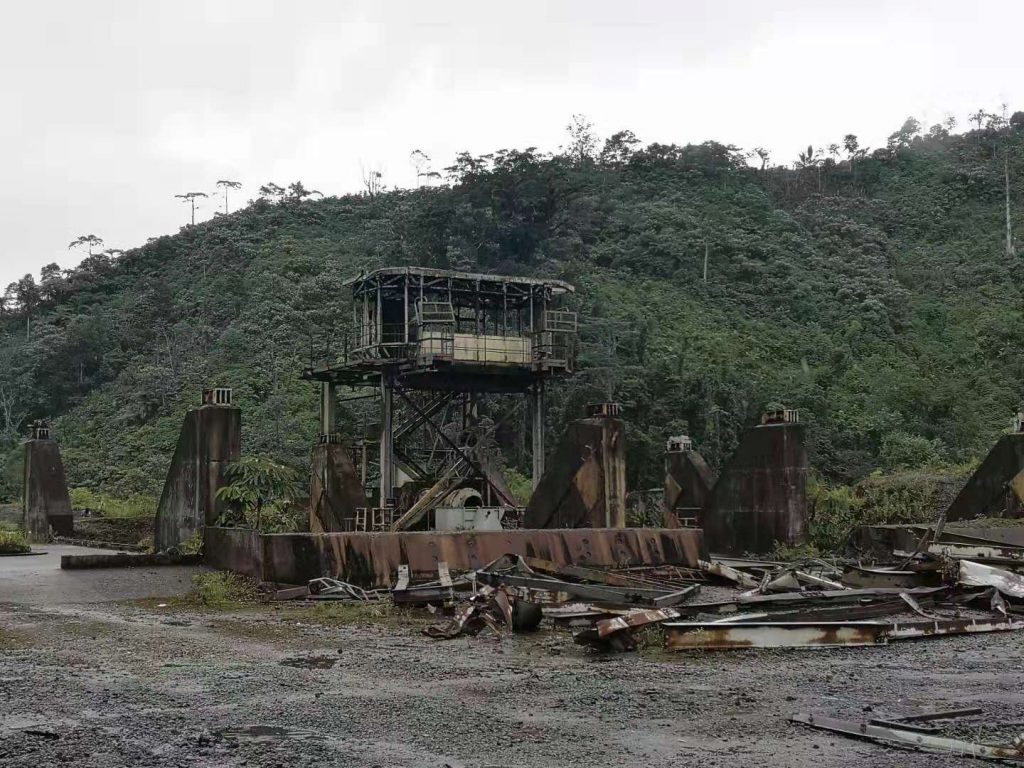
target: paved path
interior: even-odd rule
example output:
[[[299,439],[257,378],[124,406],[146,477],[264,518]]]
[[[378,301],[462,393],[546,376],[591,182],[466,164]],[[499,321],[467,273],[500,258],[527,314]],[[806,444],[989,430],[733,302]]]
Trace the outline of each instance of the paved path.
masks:
[[[193,575],[204,570],[203,566],[175,566],[78,570],[64,571],[60,569],[61,554],[114,554],[114,550],[109,550],[63,545],[36,545],[32,549],[46,554],[19,556],[0,556],[0,603],[12,603],[34,605],[63,605],[115,601],[148,597],[182,595],[189,590]]]

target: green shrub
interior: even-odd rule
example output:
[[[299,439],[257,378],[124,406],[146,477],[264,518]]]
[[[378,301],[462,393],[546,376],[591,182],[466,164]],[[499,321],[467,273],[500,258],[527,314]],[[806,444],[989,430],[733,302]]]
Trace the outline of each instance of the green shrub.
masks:
[[[859,498],[849,486],[832,486],[813,475],[808,478],[807,487],[809,538],[811,544],[822,552],[833,552],[844,547],[850,531],[860,520],[863,499]]]
[[[507,469],[505,475],[509,488],[518,503],[522,506],[527,506],[533,491],[532,479],[514,469]]]
[[[932,471],[898,472],[886,475],[877,471],[854,486],[831,485],[813,474],[808,480],[807,490],[810,542],[822,552],[835,552],[844,546],[852,529],[858,525],[934,522],[943,508],[947,507],[972,469],[971,464]]]

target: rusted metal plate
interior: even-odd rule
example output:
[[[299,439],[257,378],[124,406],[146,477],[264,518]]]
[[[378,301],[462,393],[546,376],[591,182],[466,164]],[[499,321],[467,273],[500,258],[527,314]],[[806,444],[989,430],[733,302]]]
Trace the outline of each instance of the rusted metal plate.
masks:
[[[892,641],[938,636],[1024,630],[1024,623],[1015,623],[1004,620],[936,619],[929,621],[916,621],[896,623],[873,621],[799,622],[745,622],[741,623],[669,622],[663,624],[666,636],[666,647],[672,650],[729,650],[749,648],[784,648],[879,645]]]
[[[1006,596],[1017,598],[1024,598],[1024,576],[1006,570],[967,560],[960,560],[957,564],[957,580],[959,584],[972,587],[993,587]]]
[[[830,622],[814,623],[795,622],[789,623],[771,622],[724,623],[671,622],[662,624],[666,637],[666,647],[671,650],[728,650],[750,648],[780,648],[846,646],[863,646],[885,644],[886,640],[885,630],[888,625],[871,622]]]
[[[699,529],[673,529],[628,528],[552,530],[521,529],[497,531],[291,534],[261,535],[239,529],[207,529],[206,562],[214,567],[258,575],[262,580],[283,583],[302,583],[321,576],[329,576],[366,587],[389,588],[400,565],[408,564],[412,580],[436,580],[439,562],[446,562],[453,571],[478,570],[506,553],[540,558],[559,565],[576,565],[596,567],[618,567],[672,565],[695,568],[703,550],[702,533]]]

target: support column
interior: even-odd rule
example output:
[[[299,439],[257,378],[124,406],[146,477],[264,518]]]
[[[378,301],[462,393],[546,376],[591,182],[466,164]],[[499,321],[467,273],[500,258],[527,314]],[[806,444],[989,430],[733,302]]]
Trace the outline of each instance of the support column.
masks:
[[[393,494],[394,480],[393,418],[393,394],[392,381],[386,373],[382,375],[381,385],[382,407],[382,418],[380,442],[380,496],[379,505],[383,507]]]
[[[544,430],[545,420],[544,415],[544,397],[543,380],[538,380],[534,385],[530,393],[531,398],[532,434],[532,487],[536,489],[544,473],[545,463]]]
[[[336,408],[336,385],[332,382],[322,382],[321,387],[320,410],[320,433],[326,435],[332,434],[335,430]]]

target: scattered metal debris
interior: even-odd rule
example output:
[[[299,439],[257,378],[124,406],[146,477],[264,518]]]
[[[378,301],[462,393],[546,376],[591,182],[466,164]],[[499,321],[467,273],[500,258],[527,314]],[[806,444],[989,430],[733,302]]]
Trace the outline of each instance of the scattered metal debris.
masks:
[[[993,587],[1005,596],[1020,599],[1024,598],[1024,576],[996,567],[968,560],[957,560],[954,565],[955,577],[958,583],[965,586],[980,587]]]
[[[360,601],[368,601],[380,599],[380,593],[375,591],[368,591],[359,587],[337,579],[326,577],[310,580],[308,587],[311,598],[333,598],[348,599]]]
[[[437,639],[451,639],[463,634],[475,635],[486,627],[500,635],[506,629],[519,632],[534,630],[543,618],[539,606],[533,606],[517,598],[513,591],[502,587],[494,588],[485,586],[456,609],[454,616],[448,621],[426,627],[423,631],[425,635]]]
[[[395,586],[391,589],[391,596],[394,604],[433,604],[450,606],[455,602],[454,584],[446,562],[441,560],[438,564],[438,581],[425,584],[410,585],[410,574],[408,565],[403,565],[399,567]]]
[[[1019,739],[1009,745],[991,745],[979,744],[922,732],[918,729],[912,729],[900,723],[899,727],[877,725],[870,722],[850,721],[810,714],[794,714],[789,720],[814,728],[842,734],[850,737],[923,751],[967,757],[1005,761],[1024,762],[1024,741]]]

